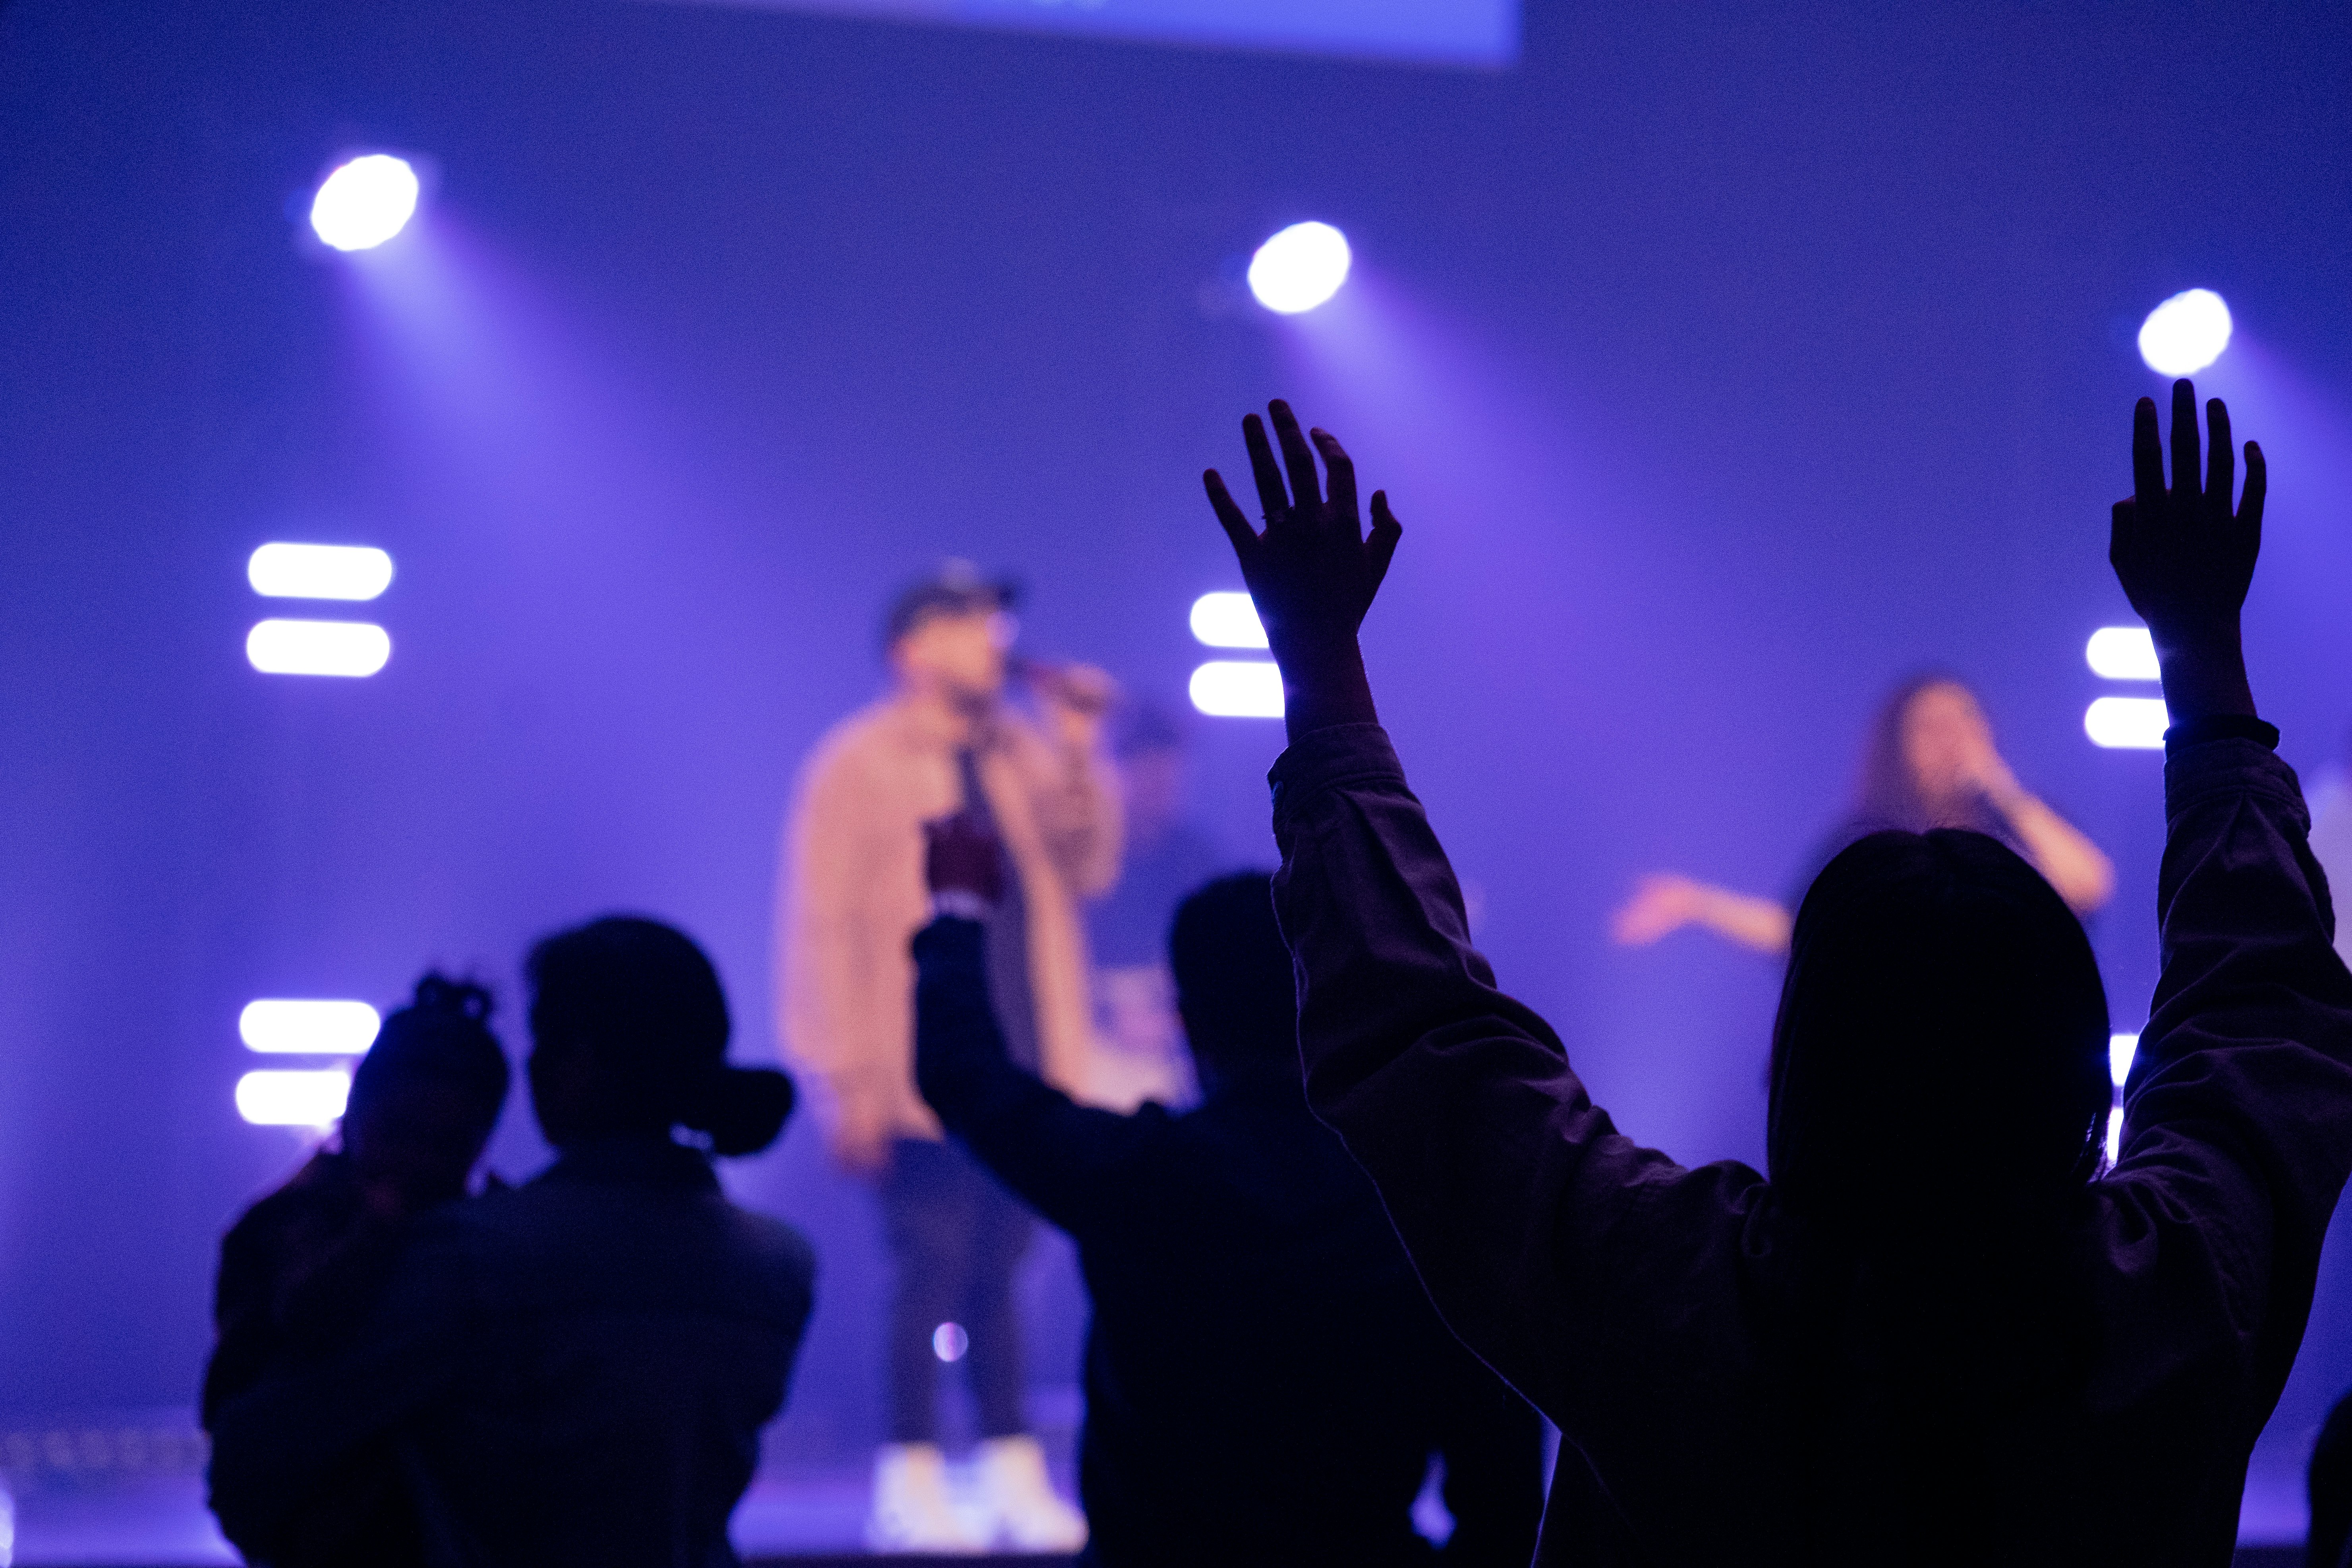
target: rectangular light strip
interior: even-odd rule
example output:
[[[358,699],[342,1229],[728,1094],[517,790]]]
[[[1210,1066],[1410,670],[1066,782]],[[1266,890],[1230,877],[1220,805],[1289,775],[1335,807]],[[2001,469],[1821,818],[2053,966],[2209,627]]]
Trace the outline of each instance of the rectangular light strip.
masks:
[[[355,1000],[268,998],[252,1001],[242,1009],[239,1018],[239,1037],[252,1051],[266,1053],[348,1056],[364,1055],[374,1040],[382,1021],[375,1007]]]
[[[1188,693],[1195,709],[1204,714],[1218,717],[1281,718],[1286,710],[1279,667],[1269,661],[1213,660],[1199,665],[1191,678]]]
[[[1221,591],[1202,595],[1192,605],[1189,619],[1190,628],[1198,642],[1212,647],[1262,649],[1268,647],[1268,639],[1248,593]]]
[[[2085,657],[2089,668],[2103,679],[2153,681],[2160,679],[2160,668],[2148,630],[2144,626],[2108,626],[2095,630],[2086,643]]]
[[[388,635],[380,626],[365,623],[271,618],[257,623],[247,636],[247,653],[252,667],[262,673],[361,678],[372,676],[384,668],[392,650]]]
[[[247,1122],[257,1125],[327,1128],[341,1118],[348,1100],[350,1075],[341,1068],[299,1070],[263,1069],[247,1072],[240,1078],[234,1091],[238,1113]]]
[[[2169,721],[2165,701],[2158,698],[2102,697],[2094,700],[2086,710],[2084,721],[2084,731],[2095,744],[2108,749],[2161,749]]]
[[[258,547],[248,559],[247,578],[255,592],[265,596],[352,601],[373,600],[389,587],[394,568],[386,552],[373,547],[272,542]]]
[[[2112,1080],[2118,1089],[2124,1084],[2136,1056],[2139,1037],[2137,1033],[2111,1033],[2109,1047]]]

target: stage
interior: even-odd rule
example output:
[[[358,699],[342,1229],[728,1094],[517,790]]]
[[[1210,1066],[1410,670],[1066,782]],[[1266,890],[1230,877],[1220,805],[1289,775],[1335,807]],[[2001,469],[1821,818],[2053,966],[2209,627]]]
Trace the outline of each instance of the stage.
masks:
[[[14,1496],[15,1568],[193,1568],[239,1562],[203,1507],[204,1438],[182,1411],[155,1411],[0,1433],[0,1497]],[[866,1552],[862,1544],[869,1472],[863,1467],[772,1462],[758,1476],[734,1515],[733,1538],[749,1568],[763,1564],[982,1563],[1049,1564],[1067,1558],[1015,1554],[949,1558]],[[2299,1468],[2270,1464],[2259,1451],[2243,1498],[2237,1568],[2298,1568],[2305,1507]],[[1067,1493],[1072,1484],[1066,1447],[1056,1443],[1055,1483]],[[5,1526],[0,1524],[0,1566],[11,1563]]]

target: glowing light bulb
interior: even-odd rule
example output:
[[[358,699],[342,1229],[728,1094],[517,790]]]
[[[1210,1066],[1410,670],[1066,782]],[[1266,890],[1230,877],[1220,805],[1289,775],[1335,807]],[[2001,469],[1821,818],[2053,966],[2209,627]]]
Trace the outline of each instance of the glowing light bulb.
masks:
[[[379,153],[353,158],[333,170],[321,184],[313,199],[309,221],[320,241],[339,251],[351,252],[373,248],[392,239],[404,228],[416,210],[421,186],[413,167],[398,157]]]
[[[1345,282],[1351,264],[1351,252],[1343,233],[1328,224],[1311,221],[1288,226],[1267,239],[1254,254],[1245,277],[1252,294],[1263,307],[1278,313],[1294,314],[1312,310],[1328,300]]]
[[[2213,363],[2226,349],[2232,332],[2232,320],[2225,301],[2215,292],[2201,288],[2186,290],[2164,300],[2147,315],[2138,334],[2137,345],[2145,363],[2166,376],[2188,376]]]

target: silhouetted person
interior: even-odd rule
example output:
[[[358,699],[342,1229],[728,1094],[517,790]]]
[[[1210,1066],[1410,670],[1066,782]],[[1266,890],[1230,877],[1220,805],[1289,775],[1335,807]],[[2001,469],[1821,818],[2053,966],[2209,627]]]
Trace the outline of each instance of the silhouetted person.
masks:
[[[1436,1561],[1410,1516],[1433,1450],[1445,1458],[1446,1499],[1457,1522],[1444,1561],[1519,1567],[1531,1552],[1542,1508],[1540,1423],[1531,1410],[1460,1346],[1437,1321],[1365,1175],[1307,1110],[1297,1076],[1289,967],[1262,871],[1212,881],[1180,906],[1170,942],[1171,964],[1204,1099],[1181,1116],[1150,1103],[1130,1116],[1082,1106],[1009,1060],[989,999],[983,917],[1004,880],[995,841],[964,816],[933,831],[930,879],[941,913],[916,937],[918,1083],[949,1131],[1010,1188],[1074,1238],[1092,1300],[1080,1488],[1092,1533],[1087,1560],[1109,1564],[1345,1563],[1357,1568]]]
[[[2032,862],[2075,911],[2085,916],[2103,906],[2113,892],[2113,868],[2107,858],[2084,835],[2021,785],[1994,743],[1989,721],[1974,694],[1954,676],[1932,671],[1903,680],[1886,698],[1868,731],[1858,788],[1846,816],[1808,863],[1794,896],[1785,903],[1667,872],[1647,875],[1612,919],[1612,936],[1622,945],[1646,946],[1687,925],[1705,929],[1752,950],[1776,956],[1787,953],[1794,909],[1814,877],[1837,852],[1868,834],[1893,829],[1921,834],[1936,827],[1962,827],[1997,838]]]
[[[2309,1521],[2305,1553],[2306,1568],[2352,1568],[2352,1394],[2336,1404],[2320,1432],[2310,1460],[2307,1478]]]
[[[1285,405],[1273,408],[1296,505],[1257,419],[1244,426],[1268,526],[1258,535],[1213,473],[1208,485],[1283,668],[1291,745],[1276,767],[1276,908],[1297,969],[1307,1099],[1370,1173],[1439,1309],[1467,1342],[1560,1426],[1567,1439],[1542,1560],[1580,1563],[2227,1564],[2248,1457],[2293,1362],[2307,1317],[2322,1237],[2352,1160],[2352,978],[2336,954],[2297,788],[2248,691],[2237,626],[2259,540],[2264,470],[2252,446],[2243,506],[2235,510],[2226,410],[2212,403],[2212,456],[2201,485],[2193,391],[2178,383],[2169,490],[2151,402],[2135,416],[2135,499],[2116,508],[2111,558],[2158,647],[2168,710],[2168,844],[2158,885],[2165,965],[2126,1093],[2121,1161],[2099,1175],[2107,1106],[2105,1003],[2086,939],[2050,884],[2007,847],[1965,830],[1874,835],[1832,860],[1800,907],[1776,1031],[1767,1178],[1737,1163],[1687,1169],[1622,1135],[1591,1100],[1551,1028],[1503,992],[1468,942],[1458,886],[1379,725],[1355,635],[1401,532],[1382,494],[1362,537],[1347,455],[1318,431],[1331,495],[1320,498],[1314,452]],[[1560,1506],[1580,1447],[1610,1509]]]
[[[715,972],[691,940],[656,921],[616,916],[549,937],[530,954],[532,1101],[558,1160],[527,1185],[454,1205],[413,1224],[380,1301],[345,1347],[277,1371],[215,1415],[211,1500],[229,1539],[260,1557],[290,1509],[348,1453],[382,1436],[394,1440],[421,1521],[425,1560],[436,1564],[732,1564],[726,1524],[756,1465],[759,1430],[778,1411],[811,1306],[812,1253],[796,1230],[732,1206],[720,1193],[709,1159],[766,1148],[792,1109],[792,1084],[781,1073],[726,1064],[730,1018]],[[709,1152],[675,1141],[678,1126],[701,1135]]]
[[[470,1177],[503,1108],[511,1075],[502,1047],[487,1025],[492,1000],[485,989],[429,973],[418,982],[411,1003],[389,1015],[353,1072],[338,1145],[318,1152],[290,1181],[249,1208],[224,1239],[215,1291],[216,1347],[206,1370],[202,1409],[207,1426],[223,1404],[254,1386],[282,1357],[323,1354],[357,1328],[383,1285],[408,1219],[465,1196]],[[355,1451],[273,1534],[266,1555],[278,1565],[416,1563],[423,1552],[415,1519],[391,1442],[382,1438]]]

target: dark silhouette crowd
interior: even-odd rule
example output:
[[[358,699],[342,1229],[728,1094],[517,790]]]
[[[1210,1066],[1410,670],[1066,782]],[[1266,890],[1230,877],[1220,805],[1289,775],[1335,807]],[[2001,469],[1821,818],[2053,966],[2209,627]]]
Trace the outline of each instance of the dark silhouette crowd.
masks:
[[[1768,934],[1788,957],[1771,1051],[1767,1165],[1684,1165],[1619,1133],[1548,1022],[1507,994],[1470,939],[1461,889],[1379,717],[1357,638],[1402,534],[1382,491],[1361,519],[1351,458],[1279,402],[1243,427],[1263,525],[1204,476],[1283,675],[1288,745],[1271,775],[1280,868],[1211,879],[1178,906],[1165,947],[1199,1100],[1118,1111],[1079,1102],[1005,1020],[1005,923],[1040,858],[979,788],[929,819],[893,906],[920,901],[908,974],[913,1083],[952,1154],[1074,1241],[1091,1302],[1078,1474],[1089,1562],[1121,1564],[2222,1564],[2231,1556],[2247,1462],[2305,1333],[2324,1231],[2352,1165],[2352,989],[2299,785],[2254,703],[2240,646],[2266,490],[2261,449],[2233,447],[2226,407],[2175,384],[2168,448],[2152,400],[2134,412],[2131,497],[2113,509],[2109,559],[2158,648],[2168,710],[2158,983],[2110,1145],[2109,1005],[2077,911],[2105,897],[2105,859],[2021,791],[1961,826],[1933,816],[1856,825]],[[529,1097],[555,1163],[512,1189],[476,1174],[509,1076],[485,991],[428,974],[357,1069],[339,1144],[249,1211],[225,1240],[205,1404],[215,1513],[250,1561],[268,1563],[730,1563],[728,1522],[788,1387],[817,1272],[799,1233],[727,1201],[711,1162],[766,1148],[794,1106],[790,1079],[729,1063],[727,1000],[702,951],[665,924],[615,916],[548,937],[528,958]],[[2352,1412],[2337,1409],[2311,1468],[2314,1568],[2352,1565]],[[1415,1529],[1413,1506],[1434,1461],[1454,1529],[1441,1550]],[[908,1138],[877,1111],[861,1148]],[[995,614],[967,593],[939,614]]]

